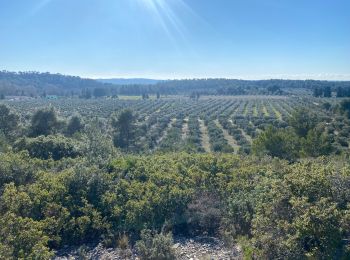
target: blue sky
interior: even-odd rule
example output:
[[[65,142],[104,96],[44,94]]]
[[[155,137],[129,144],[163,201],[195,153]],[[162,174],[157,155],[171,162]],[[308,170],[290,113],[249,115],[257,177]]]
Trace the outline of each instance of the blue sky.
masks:
[[[140,77],[168,79],[173,78],[198,78],[219,77],[252,79],[263,78],[302,78],[350,80],[350,0],[345,0],[0,0],[0,69],[14,71],[47,71],[93,78],[104,77]]]

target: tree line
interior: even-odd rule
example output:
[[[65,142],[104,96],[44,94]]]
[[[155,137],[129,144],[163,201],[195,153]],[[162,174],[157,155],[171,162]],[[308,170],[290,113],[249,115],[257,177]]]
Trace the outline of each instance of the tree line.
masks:
[[[327,86],[325,87],[315,87],[313,91],[313,96],[316,97],[324,97],[329,98],[333,96],[338,97],[336,98],[350,97],[350,87],[348,86],[343,87],[341,86],[331,88],[331,86]]]
[[[145,85],[141,84],[118,85],[109,83],[105,83],[95,80],[58,74],[31,72],[17,72],[0,71],[0,95],[11,95],[42,96],[44,92],[48,95],[73,96],[92,96],[135,95],[139,96],[148,94],[173,95],[191,95],[191,93],[198,93],[202,95],[255,95],[259,94],[266,95],[279,95],[286,94],[288,89],[305,89],[313,91],[316,96],[328,96],[330,87],[332,91],[339,91],[339,96],[343,95],[348,96],[350,85],[350,81],[328,81],[306,80],[280,80],[276,79],[266,80],[249,80],[227,79],[203,79],[171,80],[161,81],[154,84]]]

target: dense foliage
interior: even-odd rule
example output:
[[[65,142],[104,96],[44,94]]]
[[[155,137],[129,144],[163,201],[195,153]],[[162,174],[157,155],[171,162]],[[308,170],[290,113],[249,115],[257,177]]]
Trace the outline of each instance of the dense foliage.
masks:
[[[176,233],[216,234],[225,238],[229,242],[246,236],[255,257],[271,258],[298,259],[308,256],[319,258],[326,258],[336,254],[343,247],[342,240],[349,235],[350,166],[346,159],[328,160],[305,161],[290,165],[284,161],[257,159],[232,155],[199,155],[175,154],[144,156],[128,156],[113,160],[106,167],[101,169],[84,164],[81,160],[43,161],[31,158],[25,153],[17,154],[8,153],[0,155],[1,186],[0,209],[1,218],[0,255],[10,257],[43,257],[49,255],[51,250],[66,244],[74,244],[99,239],[109,244],[116,243],[119,233],[137,237],[144,228],[160,230],[165,226]],[[143,232],[141,238],[151,235]],[[140,242],[138,248],[146,247]],[[147,255],[152,253],[142,249]]]
[[[27,150],[30,156],[37,158],[46,159],[51,158],[55,160],[59,160],[63,158],[68,157],[74,158],[81,154],[81,151],[79,151],[79,144],[76,142],[61,135],[53,135],[45,136],[41,135],[41,136],[34,138],[20,138],[14,145],[15,150]]]
[[[264,154],[292,161],[303,156],[308,157],[318,157],[324,155],[329,155],[333,150],[331,137],[327,133],[322,125],[318,125],[319,123],[316,115],[311,113],[304,108],[294,111],[289,120],[290,127],[283,129],[277,129],[271,126],[269,127],[256,138],[253,143],[253,151],[257,154],[264,155]]]
[[[172,259],[174,255],[171,235],[202,235],[217,236],[224,240],[229,247],[236,243],[240,243],[246,258],[265,259],[323,259],[349,257],[350,215],[350,169],[348,147],[350,128],[347,116],[348,101],[324,103],[317,103],[315,99],[255,98],[236,99],[211,98],[202,100],[145,100],[121,101],[105,99],[103,103],[90,100],[60,100],[48,103],[44,101],[8,103],[0,107],[0,259],[48,259],[59,249],[67,245],[78,245],[94,242],[102,242],[107,246],[127,248],[133,244],[143,259]]]
[[[18,125],[18,114],[17,116],[14,112],[13,114],[8,107],[2,104],[0,104],[0,131],[7,136],[11,135],[16,129]]]

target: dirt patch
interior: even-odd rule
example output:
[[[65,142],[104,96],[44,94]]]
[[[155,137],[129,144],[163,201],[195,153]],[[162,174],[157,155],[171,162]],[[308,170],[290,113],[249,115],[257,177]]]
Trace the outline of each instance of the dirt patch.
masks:
[[[202,137],[202,141],[201,143],[203,148],[207,153],[211,152],[210,146],[210,142],[208,133],[207,128],[205,125],[203,120],[199,120],[200,125],[200,129]]]

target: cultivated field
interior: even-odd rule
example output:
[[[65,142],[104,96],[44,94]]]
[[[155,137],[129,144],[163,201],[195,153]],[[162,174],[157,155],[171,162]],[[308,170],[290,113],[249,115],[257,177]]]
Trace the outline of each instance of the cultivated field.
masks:
[[[22,124],[27,124],[32,113],[37,109],[51,106],[55,108],[59,116],[66,118],[74,114],[80,114],[86,124],[97,119],[103,131],[107,134],[111,133],[110,124],[110,119],[113,114],[126,108],[132,110],[136,118],[137,152],[178,151],[201,152],[224,152],[244,154],[249,154],[253,139],[269,125],[279,128],[288,127],[288,119],[294,110],[300,107],[306,107],[317,114],[327,124],[326,131],[335,137],[334,142],[340,147],[347,147],[348,131],[343,126],[343,118],[333,116],[321,106],[326,100],[320,101],[313,98],[288,97],[280,96],[236,96],[232,97],[222,96],[203,96],[198,100],[194,100],[180,96],[168,96],[167,98],[142,100],[133,98],[109,99],[67,99],[63,98],[56,100],[35,99],[27,101],[6,102],[10,106],[20,114]]]

